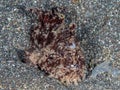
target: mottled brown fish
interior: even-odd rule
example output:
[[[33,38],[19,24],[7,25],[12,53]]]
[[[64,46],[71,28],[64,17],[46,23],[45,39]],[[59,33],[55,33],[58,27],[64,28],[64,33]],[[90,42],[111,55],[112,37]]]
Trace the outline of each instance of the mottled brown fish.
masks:
[[[37,23],[33,25],[33,26],[30,30],[30,49],[26,50],[25,51],[25,57],[27,61],[29,61],[35,65],[36,65],[42,70],[43,70],[49,74],[49,76],[57,79],[63,83],[67,85],[69,85],[73,83],[78,85],[78,81],[80,81],[84,78],[85,74],[85,62],[84,57],[81,50],[80,46],[80,42],[76,39],[76,33],[75,29],[76,25],[73,23],[72,23],[69,25],[68,26],[65,22],[65,16],[60,12],[58,8],[52,8],[51,10],[45,11],[35,8],[33,9],[29,9],[29,11],[37,16]]]

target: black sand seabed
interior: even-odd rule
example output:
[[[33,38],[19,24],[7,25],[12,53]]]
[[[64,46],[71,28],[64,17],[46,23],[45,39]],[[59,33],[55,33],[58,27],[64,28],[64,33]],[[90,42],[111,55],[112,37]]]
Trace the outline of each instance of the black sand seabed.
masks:
[[[17,0],[0,0],[0,90],[119,90],[120,88],[120,33],[120,1],[118,0],[80,0],[80,2],[75,4],[70,2],[72,0]],[[66,86],[60,84],[57,80],[49,78],[41,71],[36,68],[21,62],[17,56],[17,54],[15,50],[15,48],[24,49],[28,47],[29,47],[29,40],[28,31],[31,23],[29,22],[29,18],[27,17],[19,11],[16,7],[17,5],[21,6],[30,7],[42,7],[43,9],[47,9],[54,6],[63,6],[68,7],[69,13],[65,14],[69,17],[67,18],[73,18],[69,21],[72,21],[78,24],[78,25],[77,29],[79,33],[78,34],[81,44],[81,46],[84,52],[86,59],[86,64],[89,71],[89,73],[92,69],[92,75],[90,75],[77,86],[64,87]]]

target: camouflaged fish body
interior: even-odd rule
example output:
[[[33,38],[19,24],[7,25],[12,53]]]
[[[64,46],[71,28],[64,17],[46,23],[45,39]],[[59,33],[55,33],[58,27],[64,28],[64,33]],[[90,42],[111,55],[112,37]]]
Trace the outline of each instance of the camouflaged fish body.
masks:
[[[37,16],[37,24],[33,25],[32,29],[31,27],[30,38],[30,42],[31,44],[30,49],[29,49],[25,51],[26,55],[26,59],[35,65],[39,65],[37,66],[40,68],[49,74],[49,76],[57,79],[63,83],[68,85],[72,83],[76,84],[84,78],[85,74],[85,63],[83,55],[81,50],[79,41],[76,38],[75,28],[75,24],[71,23],[70,25],[66,25],[65,20],[65,16],[58,11],[52,9],[48,11],[43,11],[39,9],[30,9],[28,10]]]

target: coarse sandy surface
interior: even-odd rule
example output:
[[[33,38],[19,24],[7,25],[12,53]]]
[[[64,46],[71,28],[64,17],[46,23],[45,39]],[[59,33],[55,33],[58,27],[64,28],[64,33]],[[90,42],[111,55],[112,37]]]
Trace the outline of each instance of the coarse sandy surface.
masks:
[[[0,0],[0,90],[120,90],[120,0]],[[63,85],[56,80],[52,78],[50,78],[37,68],[33,66],[31,66],[20,61],[16,52],[16,48],[24,50],[25,48],[29,47],[29,34],[28,36],[29,29],[31,25],[30,21],[30,17],[27,17],[22,9],[22,7],[24,10],[24,7],[30,8],[33,7],[40,7],[43,9],[48,9],[55,6],[58,7],[66,7],[68,10],[65,14],[67,17],[66,23],[73,22],[77,24],[77,28],[79,39],[81,43],[81,47],[84,53],[86,62],[87,72],[88,70],[87,77],[81,82],[80,82],[78,86],[76,86],[72,85],[67,87]],[[21,8],[21,10],[18,9],[18,7]],[[74,1],[79,1],[77,2],[72,2]]]

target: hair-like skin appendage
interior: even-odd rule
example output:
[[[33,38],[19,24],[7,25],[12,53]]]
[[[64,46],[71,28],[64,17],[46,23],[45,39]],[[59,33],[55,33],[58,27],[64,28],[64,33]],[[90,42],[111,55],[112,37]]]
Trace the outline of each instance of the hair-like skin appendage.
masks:
[[[43,70],[49,74],[49,76],[57,79],[66,85],[69,85],[73,83],[76,84],[84,78],[85,74],[85,64],[84,55],[83,55],[80,47],[80,43],[76,38],[76,34],[75,29],[76,25],[73,23],[72,23],[69,25],[68,26],[65,22],[65,16],[57,9],[53,9],[46,11],[40,10],[42,9],[32,8],[28,10],[37,16],[37,24],[33,25],[33,26],[30,30],[30,49],[26,50],[25,49],[26,59],[29,61],[35,65],[36,65],[42,70]]]

